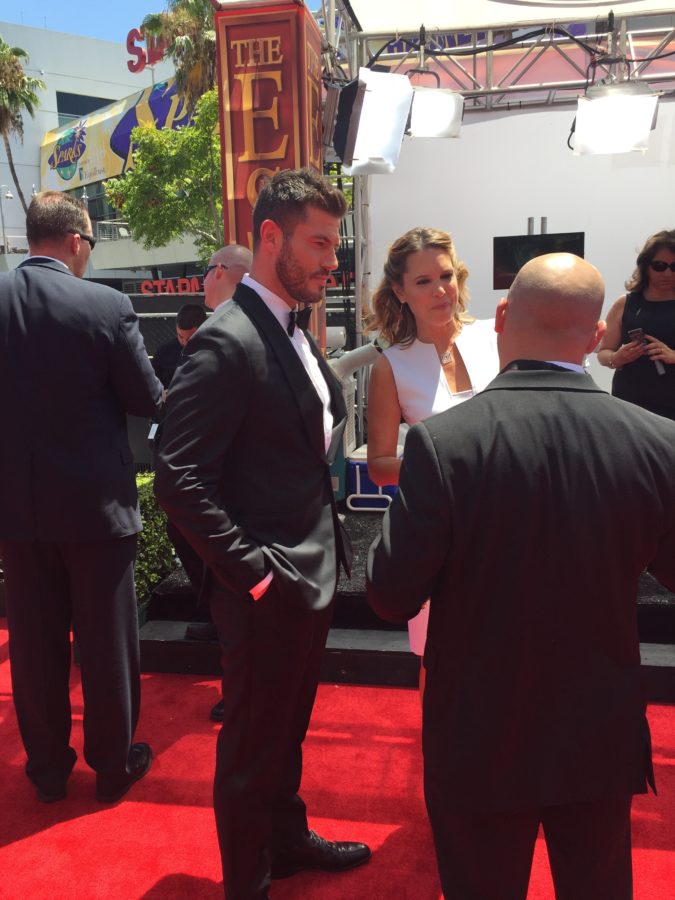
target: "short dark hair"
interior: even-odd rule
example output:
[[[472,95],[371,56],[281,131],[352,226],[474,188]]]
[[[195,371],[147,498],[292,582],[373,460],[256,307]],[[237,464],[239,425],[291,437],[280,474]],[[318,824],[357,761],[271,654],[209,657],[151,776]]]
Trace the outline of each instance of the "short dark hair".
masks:
[[[185,330],[190,330],[198,327],[207,319],[207,313],[203,306],[196,304],[185,304],[179,308],[176,318],[176,327]]]
[[[28,209],[26,221],[26,233],[29,244],[37,244],[46,240],[52,240],[65,237],[70,230],[86,233],[90,227],[88,218],[87,209],[83,201],[69,194],[52,190],[37,193],[32,199]]]
[[[656,254],[663,249],[675,254],[675,230],[663,230],[656,233],[647,239],[637,258],[636,267],[631,277],[626,281],[625,285],[628,291],[641,292],[649,285],[649,265]]]
[[[347,210],[347,202],[341,191],[333,186],[329,180],[308,168],[293,170],[283,170],[275,174],[264,186],[258,196],[253,212],[253,245],[255,250],[260,240],[260,229],[263,221],[270,219],[280,227],[285,237],[292,233],[297,223],[305,219],[307,206],[311,206],[324,211],[337,218],[342,218]]]

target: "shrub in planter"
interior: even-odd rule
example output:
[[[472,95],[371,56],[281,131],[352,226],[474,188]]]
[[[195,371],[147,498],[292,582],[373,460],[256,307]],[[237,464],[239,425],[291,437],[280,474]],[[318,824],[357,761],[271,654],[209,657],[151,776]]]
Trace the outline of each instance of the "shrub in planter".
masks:
[[[136,478],[139,500],[139,505],[144,529],[138,536],[138,546],[135,573],[136,592],[139,605],[147,603],[155,586],[172,571],[175,565],[175,552],[166,534],[166,516],[157,503],[153,490],[154,473],[140,473]]]

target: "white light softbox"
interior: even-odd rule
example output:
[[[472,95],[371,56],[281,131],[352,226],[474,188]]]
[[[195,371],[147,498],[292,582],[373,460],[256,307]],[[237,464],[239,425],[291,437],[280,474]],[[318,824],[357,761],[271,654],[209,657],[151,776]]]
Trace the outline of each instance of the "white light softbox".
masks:
[[[352,175],[379,174],[391,174],[397,165],[413,96],[413,89],[407,76],[374,71],[361,67],[356,96],[350,118],[343,161],[346,174]]]

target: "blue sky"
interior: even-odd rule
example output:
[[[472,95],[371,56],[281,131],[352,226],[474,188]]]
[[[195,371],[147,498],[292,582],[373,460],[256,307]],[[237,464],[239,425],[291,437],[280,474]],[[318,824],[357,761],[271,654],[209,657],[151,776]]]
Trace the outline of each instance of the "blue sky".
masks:
[[[7,22],[124,43],[129,30],[138,26],[147,13],[162,11],[166,5],[165,0],[88,0],[77,4],[63,5],[54,0],[0,0],[0,22]],[[310,0],[309,7],[314,10],[320,6],[320,0]]]

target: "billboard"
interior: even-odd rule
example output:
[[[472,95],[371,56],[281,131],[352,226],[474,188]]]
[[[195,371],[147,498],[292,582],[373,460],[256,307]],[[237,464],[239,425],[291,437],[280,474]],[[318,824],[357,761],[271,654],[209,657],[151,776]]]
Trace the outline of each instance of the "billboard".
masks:
[[[41,148],[41,189],[68,190],[123,174],[131,165],[132,144],[131,133],[135,126],[145,123],[153,125],[157,128],[178,128],[189,124],[190,118],[183,101],[177,97],[174,78],[152,86],[94,112],[74,122],[51,131],[45,135]]]

